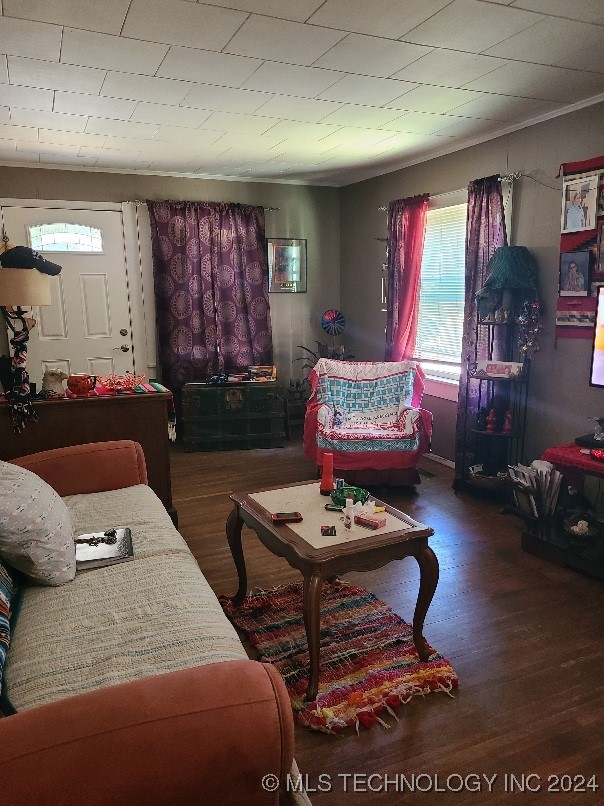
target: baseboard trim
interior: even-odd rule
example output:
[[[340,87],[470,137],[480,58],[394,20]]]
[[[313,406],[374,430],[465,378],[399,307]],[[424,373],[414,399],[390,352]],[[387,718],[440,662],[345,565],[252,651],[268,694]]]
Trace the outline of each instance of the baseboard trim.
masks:
[[[425,458],[453,469],[455,468],[455,463],[452,461],[431,452],[424,454]]]

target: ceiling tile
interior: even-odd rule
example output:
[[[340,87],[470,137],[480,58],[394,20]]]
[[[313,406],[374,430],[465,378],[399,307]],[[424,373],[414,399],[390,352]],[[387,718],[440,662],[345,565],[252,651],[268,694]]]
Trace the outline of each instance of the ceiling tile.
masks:
[[[208,83],[225,86],[238,87],[262,64],[262,60],[190,48],[171,46],[165,58],[156,73],[159,76],[191,81]]]
[[[463,118],[443,118],[449,121],[442,128],[438,130],[438,134],[459,137],[465,137],[474,139],[484,135],[492,135],[505,128],[506,124],[499,120],[478,120],[471,118]]]
[[[52,130],[42,128],[38,130],[38,141],[58,145],[73,145],[95,147],[102,147],[107,139],[106,135],[99,135],[87,134],[83,132],[71,132]]]
[[[376,129],[361,129],[350,127],[346,127],[322,140],[319,145],[329,149],[336,147],[347,149],[347,148],[368,149],[373,150],[378,143],[382,143],[387,140],[395,136],[393,132]]]
[[[512,0],[513,7],[534,11],[541,13],[560,17],[604,25],[604,6],[600,0],[565,0]]]
[[[111,0],[111,2],[99,2],[99,0],[47,0],[3,0],[4,15],[30,20],[35,20],[108,33],[119,34],[129,5],[130,0]],[[41,58],[39,53],[30,50],[29,56],[34,52]]]
[[[170,0],[169,8],[163,0],[132,0],[122,32],[123,36],[150,41],[219,51],[224,47],[244,21],[247,15],[238,11],[197,4],[183,0]]]
[[[457,88],[506,64],[505,60],[485,56],[437,48],[431,51],[426,55],[394,74],[392,78],[433,85]]]
[[[489,119],[514,122],[519,122],[546,114],[560,107],[559,103],[528,98],[524,98],[490,94],[483,93],[477,98],[451,110],[454,114],[468,117]]]
[[[408,112],[390,123],[384,128],[388,130],[408,133],[413,134],[430,134],[442,129],[448,120],[447,116],[429,113],[413,112]],[[455,116],[450,116],[453,118],[450,122],[454,122]]]
[[[270,130],[269,134],[282,140],[297,138],[306,143],[317,142],[332,134],[338,132],[341,127],[336,125],[332,125],[308,123],[289,121],[280,121]]]
[[[136,107],[136,101],[125,100],[57,91],[55,97],[54,110],[61,113],[102,117],[119,120],[128,120]]]
[[[228,132],[236,132],[242,134],[261,134],[266,131],[274,125],[275,120],[271,118],[266,118],[245,114],[241,114],[225,112],[215,112],[202,124],[202,128]]]
[[[382,106],[414,88],[416,84],[388,79],[346,75],[345,77],[319,95],[320,99],[373,106]]]
[[[2,112],[2,117],[3,123],[0,127],[0,139],[9,139],[33,142],[38,142],[38,129],[34,127],[16,126],[6,125],[4,112]]]
[[[11,121],[15,126],[38,127],[54,130],[61,130],[75,132],[83,132],[88,119],[84,116],[76,115],[59,114],[54,112],[44,111],[35,111],[23,109],[11,108]]]
[[[7,56],[4,55],[0,55],[0,84],[8,84],[8,73],[7,60]]]
[[[10,110],[8,106],[0,106],[0,124],[10,124]]]
[[[164,124],[176,127],[183,127],[196,128],[204,122],[210,115],[212,111],[200,109],[180,107],[170,105],[156,104],[144,102],[139,102],[129,120],[136,122]]]
[[[519,33],[485,51],[488,55],[537,63],[567,67],[571,69],[580,69],[604,72],[604,34],[601,28],[585,23],[549,17],[527,30]]]
[[[344,37],[344,33],[323,28],[271,18],[252,15],[242,26],[228,44],[226,51],[234,54],[268,59],[302,65],[310,65]]]
[[[2,151],[0,154],[0,160],[5,161],[11,161],[27,163],[35,163],[40,162],[39,153],[35,151],[28,151],[18,152],[15,150],[11,152]]]
[[[516,95],[547,100],[575,102],[595,95],[604,91],[604,78],[600,74],[577,71],[548,66],[534,65],[526,63],[512,62],[486,75],[467,84],[466,88],[487,92],[505,94],[511,91]]]
[[[458,50],[479,53],[541,20],[541,15],[491,3],[483,3],[476,0],[455,0],[451,4],[405,35],[405,40],[421,44]]]
[[[253,113],[264,103],[272,97],[270,94],[256,91],[223,87],[205,84],[199,84],[194,86],[182,101],[182,105],[186,107],[194,107],[226,112]]]
[[[429,52],[429,48],[423,46],[356,34],[349,34],[315,62],[314,66],[330,68],[350,73],[362,75],[387,77]]]
[[[9,56],[8,61],[9,78],[12,85],[16,85],[50,89],[57,89],[97,95],[101,87],[106,74],[104,70],[61,64],[54,62],[19,57]]]
[[[0,16],[0,49],[5,54],[30,57],[33,53],[39,58],[58,62],[60,54],[62,30],[59,26],[40,23],[27,20],[14,19],[6,16]],[[5,0],[4,5],[4,12],[8,14]]]
[[[446,113],[458,106],[476,99],[480,100],[482,94],[466,90],[429,86],[418,86],[407,93],[387,104],[388,108],[423,112]]]
[[[233,9],[300,22],[304,21],[315,11],[320,7],[324,0],[228,0],[228,7]],[[225,5],[224,0],[202,0],[205,4],[221,6]]]
[[[400,111],[396,109],[381,109],[369,106],[353,105],[349,104],[342,107],[325,118],[322,122],[328,124],[367,128],[377,128],[384,125],[400,116]]]
[[[28,109],[46,111],[51,111],[53,107],[53,94],[52,90],[30,88],[0,84],[0,105]]]
[[[60,152],[67,156],[74,156],[78,155],[80,146],[66,145],[67,144],[60,145],[45,143],[37,143],[35,149],[39,154],[55,153]],[[22,142],[16,141],[16,147],[17,151],[32,151],[32,142]]]
[[[149,139],[155,134],[158,128],[157,125],[138,123],[116,120],[112,120],[90,117],[85,129],[87,133],[96,134],[104,134],[110,136]]]
[[[43,157],[42,162],[47,165],[65,164],[70,165],[76,165],[79,167],[92,167],[96,165],[96,158],[83,157],[79,154],[74,156],[67,156],[55,153],[51,154],[44,154]]]
[[[273,96],[256,111],[257,115],[275,118],[279,118],[296,121],[313,123],[317,122],[331,113],[341,108],[341,104],[334,102],[288,96],[278,95]]]
[[[285,140],[285,136],[277,134],[273,134],[272,131],[265,134],[259,135],[251,135],[246,137],[244,143],[238,134],[233,132],[227,132],[220,137],[215,143],[216,149],[220,148],[222,154],[229,148],[229,158],[235,153],[244,153],[256,154],[276,147]]]
[[[61,63],[79,65],[135,73],[154,75],[169,49],[167,45],[146,42],[76,29],[66,28],[64,31],[61,52]]]
[[[392,38],[398,38],[425,20],[448,4],[450,0],[389,0],[375,0],[369,5],[367,0],[327,0],[321,7],[307,22],[313,24],[337,28],[343,30]]]
[[[216,142],[222,133],[222,131],[201,129],[188,129],[167,125],[160,125],[153,137],[153,141],[159,141],[163,143],[172,143],[188,144],[192,139],[200,146],[209,146]]]
[[[170,104],[176,105],[181,102],[194,85],[190,83],[176,80],[114,72],[109,71],[101,89],[101,95],[113,98],[119,98]]]
[[[260,90],[288,95],[313,98],[342,78],[343,74],[338,72],[315,68],[276,63],[267,61],[261,65],[255,73],[243,83],[243,88]]]

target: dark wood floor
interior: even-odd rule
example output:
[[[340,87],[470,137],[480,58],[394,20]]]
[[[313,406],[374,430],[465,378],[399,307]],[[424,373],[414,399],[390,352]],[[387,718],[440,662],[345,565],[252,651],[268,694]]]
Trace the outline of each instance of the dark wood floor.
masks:
[[[478,803],[541,802],[584,804],[602,802],[604,790],[604,657],[602,635],[604,600],[601,582],[522,552],[515,517],[499,515],[498,507],[467,494],[456,495],[451,491],[452,470],[425,459],[420,466],[435,475],[425,476],[417,491],[379,490],[379,496],[435,529],[431,543],[440,561],[440,582],[426,620],[425,635],[453,664],[461,683],[454,700],[441,693],[417,698],[397,710],[400,721],[387,730],[377,726],[358,735],[329,736],[296,727],[296,757],[302,773],[308,774],[310,789],[333,787],[330,792],[310,792],[314,804],[394,803],[401,801],[399,774],[428,792],[406,794],[415,803]],[[228,491],[257,489],[314,478],[314,468],[303,455],[299,441],[281,450],[185,454],[176,449],[172,461],[173,490],[182,532],[216,594],[235,592],[236,576],[223,531],[230,506]],[[404,618],[411,619],[420,575],[412,558],[364,574],[351,574],[346,577],[372,591]],[[300,578],[285,561],[273,556],[244,528],[244,544],[251,586],[268,587]],[[539,776],[527,780],[536,793],[510,793],[510,775]],[[601,790],[559,792],[562,786],[576,790],[595,774]],[[388,773],[390,780],[345,777],[354,774]],[[460,787],[458,776],[471,776],[458,795],[437,790]],[[491,794],[483,777],[496,775]]]

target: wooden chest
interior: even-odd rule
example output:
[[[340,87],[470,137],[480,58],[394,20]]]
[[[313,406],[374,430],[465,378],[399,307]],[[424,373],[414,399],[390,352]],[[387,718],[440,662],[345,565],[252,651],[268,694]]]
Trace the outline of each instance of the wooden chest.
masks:
[[[183,439],[187,450],[220,450],[250,448],[267,448],[282,447],[285,436],[285,404],[283,387],[275,382],[252,382],[235,385],[214,386],[201,383],[189,383],[184,386],[182,396]]]

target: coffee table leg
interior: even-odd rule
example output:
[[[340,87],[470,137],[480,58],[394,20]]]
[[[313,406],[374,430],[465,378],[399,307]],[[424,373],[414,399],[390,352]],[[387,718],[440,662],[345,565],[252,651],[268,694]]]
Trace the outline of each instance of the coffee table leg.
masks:
[[[318,689],[320,657],[320,605],[322,585],[322,578],[316,575],[304,576],[303,597],[303,613],[309,653],[309,664],[310,668],[309,679],[305,700],[312,701],[316,699]]]
[[[427,661],[434,650],[430,646],[423,635],[424,620],[436,589],[439,577],[439,564],[436,556],[430,546],[426,545],[420,549],[416,557],[420,570],[420,587],[413,619],[413,640],[421,660]]]
[[[242,542],[241,537],[243,522],[239,515],[238,508],[236,505],[227,518],[226,531],[227,539],[237,571],[239,585],[237,593],[232,598],[232,603],[237,607],[241,605],[247,593],[247,575],[245,561],[242,548]]]

